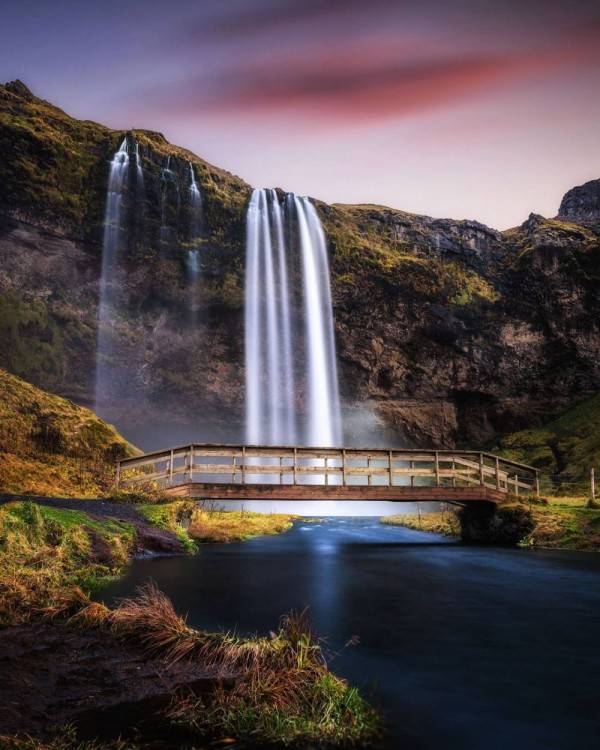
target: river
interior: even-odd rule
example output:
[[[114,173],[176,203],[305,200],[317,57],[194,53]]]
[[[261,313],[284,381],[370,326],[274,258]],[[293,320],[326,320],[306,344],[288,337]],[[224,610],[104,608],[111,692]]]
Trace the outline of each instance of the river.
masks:
[[[309,605],[317,632],[327,638],[328,648],[337,653],[330,667],[359,686],[383,712],[393,748],[438,748],[462,750],[583,750],[600,747],[600,554],[471,547],[434,535],[380,524],[377,518],[336,518],[310,523],[299,520],[288,534],[202,548],[198,556],[134,560],[126,575],[102,593],[107,602],[132,593],[137,585],[151,578],[171,597],[178,611],[187,612],[190,624],[203,629],[235,629],[244,633],[273,631],[281,613]],[[359,636],[359,645],[343,647],[352,636]]]

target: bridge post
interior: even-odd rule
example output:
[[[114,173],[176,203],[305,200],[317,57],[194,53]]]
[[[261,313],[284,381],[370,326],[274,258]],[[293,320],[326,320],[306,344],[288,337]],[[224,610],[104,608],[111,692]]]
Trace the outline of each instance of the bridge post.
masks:
[[[242,484],[245,484],[245,479],[246,457],[246,450],[245,446],[242,446],[242,461],[241,474]]]
[[[535,475],[535,492],[537,497],[541,496],[540,495],[540,487],[539,472],[536,468]]]
[[[438,451],[434,451],[434,456],[435,478],[436,487],[440,486],[439,463],[439,455]]]
[[[483,453],[479,452],[479,471],[480,485],[484,487],[484,462]]]
[[[293,484],[296,485],[297,483],[297,448],[294,448],[293,463]]]
[[[347,483],[346,478],[346,449],[342,449],[342,484],[344,487]]]
[[[414,469],[414,461],[410,459],[410,468],[411,472],[410,477],[410,486],[413,487],[415,486],[415,478],[413,473],[412,472]]]
[[[169,467],[169,484],[171,485],[173,484],[174,466],[174,451],[172,448],[170,452]]]
[[[121,465],[121,461],[117,460],[116,472],[115,487],[117,492],[119,491],[120,481]]]
[[[389,467],[389,487],[393,486],[393,467],[392,465],[393,461],[392,452],[391,449],[388,453]]]
[[[193,482],[193,455],[194,457],[193,445],[190,445],[190,450],[188,466],[189,475],[189,479],[190,483]]]
[[[500,488],[500,481],[499,462],[499,458],[497,455],[495,458],[495,471],[496,489],[499,490]]]

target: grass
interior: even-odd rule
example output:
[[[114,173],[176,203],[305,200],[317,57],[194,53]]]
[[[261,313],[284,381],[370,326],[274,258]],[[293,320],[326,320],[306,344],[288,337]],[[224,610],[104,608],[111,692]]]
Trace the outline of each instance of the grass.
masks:
[[[49,738],[43,739],[27,735],[17,736],[0,735],[0,749],[5,750],[135,750],[140,746],[121,740],[117,740],[113,742],[79,741],[74,727],[70,726],[61,729],[56,735]]]
[[[600,510],[587,507],[587,498],[583,496],[577,497],[563,497],[549,498],[548,505],[536,505],[531,507],[535,525],[533,532],[521,541],[523,546],[591,551],[600,551]]]
[[[197,552],[198,543],[225,543],[242,541],[256,536],[283,533],[291,528],[294,516],[279,514],[266,514],[244,511],[227,511],[202,508],[194,501],[172,501],[140,505],[138,509],[147,521],[161,528],[172,532],[177,536],[189,552]]]
[[[379,723],[376,714],[355,689],[329,671],[321,642],[313,631],[306,611],[282,617],[278,629],[268,637],[241,638],[232,633],[208,633],[191,628],[174,610],[169,599],[151,584],[139,590],[136,597],[126,600],[103,620],[103,626],[108,625],[117,633],[140,642],[149,653],[162,656],[169,661],[196,660],[217,674],[236,678],[232,686],[220,688],[208,696],[176,698],[167,715],[171,720],[203,736],[213,738],[234,737],[238,740],[285,745],[296,743],[336,744],[363,746],[378,733]]]
[[[294,516],[283,514],[270,514],[242,511],[207,510],[199,507],[193,511],[188,531],[189,535],[200,542],[229,542],[242,541],[256,536],[263,535],[279,534],[288,530],[292,527]]]
[[[173,502],[160,502],[153,504],[138,505],[138,510],[148,522],[160,528],[174,533],[188,552],[193,553],[197,552],[198,546],[188,532],[189,524],[196,507],[196,503],[192,501],[175,501]]]
[[[427,512],[420,515],[406,514],[401,514],[382,517],[380,520],[382,524],[407,527],[412,529],[451,536],[460,536],[460,524],[456,514],[451,511],[444,511],[442,512]]]
[[[119,573],[129,560],[130,551],[135,540],[135,531],[131,525],[107,519],[100,521],[78,511],[49,508],[29,502],[13,502],[0,506],[0,625],[17,624],[43,614],[47,608],[61,602],[68,607],[68,601],[75,601],[91,592]]]
[[[114,463],[117,458],[134,455],[137,450],[121,437],[115,428],[99,419],[93,412],[66,399],[46,392],[0,369],[0,490],[6,493],[69,497],[97,497],[108,491],[114,479]]]
[[[146,653],[170,663],[193,660],[214,676],[230,678],[207,695],[175,695],[164,718],[166,726],[181,725],[202,740],[222,740],[233,737],[242,742],[287,744],[304,743],[364,747],[379,732],[378,716],[355,689],[329,671],[322,643],[314,633],[306,612],[291,613],[281,619],[278,629],[267,637],[243,638],[234,633],[220,632],[214,633],[193,629],[174,609],[170,600],[151,584],[141,588],[134,597],[124,600],[114,610],[90,599],[88,594],[108,577],[117,574],[127,561],[136,534],[130,526],[113,520],[97,520],[79,511],[49,508],[29,502],[13,502],[0,507],[0,625],[19,624],[36,618],[67,619],[71,626],[96,631],[100,639],[107,632],[140,645]],[[44,743],[30,737],[0,737],[1,747],[56,750],[92,750],[93,744],[78,743],[75,733],[66,733]],[[143,506],[144,512],[165,528],[177,523],[189,510],[187,502]],[[226,532],[240,534],[240,519]],[[114,743],[96,746],[120,748],[138,746]],[[218,511],[213,522],[224,515]],[[200,510],[201,517],[212,514]]]
[[[587,496],[571,496],[549,497],[546,503],[532,503],[530,509],[534,525],[533,531],[522,538],[519,545],[525,547],[578,550],[585,551],[600,551],[600,510],[588,507]],[[460,522],[455,512],[428,512],[419,516],[403,514],[381,518],[381,523],[406,527],[418,530],[452,536],[460,536]],[[522,507],[529,508],[528,504],[523,502]]]
[[[228,678],[207,695],[181,694],[174,697],[164,716],[165,725],[184,727],[196,740],[214,742],[219,746],[236,742],[251,743],[254,748],[272,743],[277,746],[346,747],[368,747],[380,733],[380,723],[377,715],[356,689],[329,671],[322,642],[315,634],[306,611],[292,612],[281,618],[278,628],[267,637],[242,638],[232,633],[211,633],[192,628],[174,609],[170,600],[152,584],[147,584],[113,610],[81,598],[77,612],[69,612],[71,626],[112,633],[125,640],[139,644],[149,656],[162,658],[171,663],[184,660],[196,662],[216,677]],[[0,737],[4,747],[21,750],[91,750],[95,747],[120,749],[145,747],[143,736],[133,743],[79,744],[74,730],[70,729],[45,743],[32,738]],[[54,616],[64,616],[64,610],[57,608]]]
[[[543,493],[552,492],[558,495],[571,494],[582,494],[589,490],[589,471],[592,466],[600,469],[600,393],[585,400],[540,427],[516,432],[501,439],[498,448],[500,454],[510,459],[530,464],[542,470],[542,489]]]

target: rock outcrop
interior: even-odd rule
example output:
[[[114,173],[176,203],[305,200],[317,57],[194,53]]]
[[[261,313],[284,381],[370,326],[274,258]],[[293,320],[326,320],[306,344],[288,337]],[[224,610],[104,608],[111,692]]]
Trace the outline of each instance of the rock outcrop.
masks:
[[[317,205],[329,241],[336,334],[347,442],[396,442],[425,446],[481,445],[499,435],[534,426],[600,389],[600,241],[591,198],[569,198],[567,193],[557,220],[532,215],[520,227],[500,232],[473,221],[435,219],[378,206]],[[120,312],[114,321],[114,356],[126,364],[109,417],[131,441],[146,448],[191,440],[240,440],[244,418],[243,310],[245,211],[251,189],[245,182],[168,143],[161,134],[138,130],[128,133],[138,143],[144,175],[143,192],[131,181],[125,200],[126,246],[121,258]],[[125,133],[73,118],[34,96],[21,83],[0,87],[0,365],[32,382],[88,405],[93,399],[102,232],[108,164]],[[197,288],[198,305],[192,318],[184,258],[190,239],[186,200],[176,200],[186,186],[191,161],[203,196],[204,223],[199,244],[202,268]],[[165,212],[161,212],[163,168],[168,157],[175,187]],[[303,410],[303,383],[298,383],[297,408]],[[167,241],[159,231],[166,218]]]
[[[558,217],[570,221],[578,223],[600,225],[600,179],[587,182],[568,191],[563,198],[559,210]]]

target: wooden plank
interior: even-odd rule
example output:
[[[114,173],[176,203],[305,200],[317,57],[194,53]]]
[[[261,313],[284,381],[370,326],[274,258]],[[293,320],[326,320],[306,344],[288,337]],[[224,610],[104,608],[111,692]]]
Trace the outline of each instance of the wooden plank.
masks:
[[[127,478],[122,478],[122,484],[125,486],[133,484],[138,484],[146,482],[152,482],[159,479],[168,479],[170,474],[166,471],[162,471],[151,474],[147,474],[141,475],[135,477]]]
[[[286,500],[386,500],[398,502],[432,501],[441,502],[491,502],[498,503],[506,501],[506,493],[498,493],[495,489],[479,486],[459,488],[418,487],[400,486],[394,487],[374,485],[349,486],[335,485],[324,486],[304,485],[254,484],[244,485],[183,483],[177,487],[167,489],[168,494],[220,500],[236,499],[241,500],[260,499],[271,500],[277,499]]]

